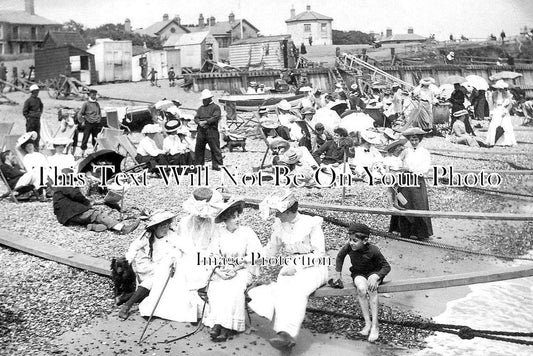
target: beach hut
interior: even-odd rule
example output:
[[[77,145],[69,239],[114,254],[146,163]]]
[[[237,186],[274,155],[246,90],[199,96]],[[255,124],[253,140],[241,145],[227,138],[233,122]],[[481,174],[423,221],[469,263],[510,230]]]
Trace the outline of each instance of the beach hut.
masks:
[[[201,69],[206,59],[218,61],[219,57],[218,52],[218,43],[214,37],[207,31],[201,32],[179,34],[170,36],[163,46],[164,50],[167,51],[167,62],[175,64],[178,57],[180,61],[179,65],[182,68]]]
[[[160,79],[166,79],[168,76],[168,68],[173,67],[176,74],[181,73],[179,58],[171,63],[168,62],[167,57],[167,51],[163,50],[154,50],[145,48],[142,46],[133,46],[132,67],[132,81],[139,81],[143,79],[142,74],[143,66],[145,66],[146,77],[153,67],[157,72],[157,77]]]
[[[230,52],[229,56],[231,66],[242,68],[253,67],[258,67],[276,69],[290,68],[294,67],[295,61],[295,55],[294,46],[290,35],[279,35],[277,36],[270,36],[251,38],[234,42],[230,47]]]
[[[88,52],[95,56],[96,69],[98,73],[98,82],[131,81],[132,79],[132,41],[114,41],[110,39],[97,39],[95,45],[88,49]]]

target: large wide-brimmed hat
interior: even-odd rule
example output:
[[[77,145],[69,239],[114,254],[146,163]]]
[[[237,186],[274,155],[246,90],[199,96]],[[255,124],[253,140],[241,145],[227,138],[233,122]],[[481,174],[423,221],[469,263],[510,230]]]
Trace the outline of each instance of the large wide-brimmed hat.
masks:
[[[153,227],[162,223],[166,221],[174,219],[176,216],[176,214],[166,211],[155,211],[150,217],[147,223],[146,228],[147,229]]]
[[[406,137],[416,135],[424,135],[427,133],[418,127],[412,127],[402,132],[402,135]]]
[[[159,125],[155,124],[148,124],[144,126],[141,132],[143,134],[154,134],[159,133],[161,132],[161,128]]]
[[[212,92],[208,89],[204,89],[201,93],[201,98],[202,100],[210,98],[214,97],[213,96]]]
[[[165,131],[168,133],[176,132],[182,125],[181,121],[177,119],[171,119],[165,123]]]
[[[395,141],[384,147],[383,151],[385,152],[389,152],[394,149],[395,149],[399,146],[402,146],[406,144],[407,140],[405,139],[400,139]]]
[[[381,143],[377,133],[372,131],[366,130],[361,132],[361,138],[368,143],[376,145]]]
[[[398,135],[393,129],[389,128],[385,128],[383,131],[384,134],[391,139],[395,140],[396,139],[398,138]]]
[[[430,77],[426,77],[426,78],[421,79],[419,83],[421,85],[426,85],[435,84],[435,80],[434,79]]]
[[[194,191],[192,196],[183,203],[183,209],[189,214],[203,218],[214,218],[218,213],[223,202],[223,198],[221,194],[217,191],[206,187],[201,187],[203,188],[198,188]]]
[[[264,128],[269,129],[275,129],[279,127],[280,125],[279,120],[275,118],[271,118],[267,117],[268,118],[263,119],[260,121],[260,125]]]
[[[301,114],[304,115],[309,114],[313,114],[313,116],[316,112],[314,108],[309,106],[305,107],[301,109]]]
[[[298,201],[295,195],[291,191],[287,189],[288,190],[280,191],[268,196],[259,204],[259,208],[261,216],[265,219],[267,219],[271,212],[271,209],[276,210],[281,213],[286,211]]]
[[[278,103],[277,107],[282,110],[291,110],[292,106],[291,105],[286,99],[282,100]]]
[[[505,89],[509,87],[508,83],[507,83],[503,80],[499,79],[493,86],[494,88],[499,89]]]
[[[274,149],[275,147],[282,146],[286,147],[287,149],[290,148],[290,143],[284,139],[279,137],[277,137],[270,142],[270,149]]]
[[[73,142],[73,140],[67,137],[57,137],[52,140],[52,145],[55,146],[67,146]]]
[[[220,207],[220,211],[218,213],[215,217],[215,223],[219,223],[222,222],[221,218],[226,211],[236,206],[240,205],[244,206],[245,201],[241,199],[237,199],[233,198],[234,199],[230,199],[227,203],[225,203]]]
[[[294,164],[298,163],[303,156],[303,154],[301,151],[294,148],[292,148],[288,150],[282,155],[281,156],[279,160],[283,163],[290,164]]]
[[[27,132],[20,136],[17,140],[16,146],[22,147],[23,146],[30,141],[32,141],[36,140],[38,136],[37,132],[33,131],[29,131],[31,132]]]

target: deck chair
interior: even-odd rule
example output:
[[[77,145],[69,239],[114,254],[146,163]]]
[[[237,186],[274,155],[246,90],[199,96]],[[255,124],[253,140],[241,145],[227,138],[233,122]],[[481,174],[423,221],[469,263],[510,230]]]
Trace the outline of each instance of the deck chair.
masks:
[[[11,132],[14,125],[14,123],[0,123],[0,151],[2,151],[4,147],[5,143],[5,137],[9,135]]]
[[[118,112],[115,110],[111,110],[113,111],[107,111],[107,126],[114,129],[121,130],[123,129],[127,131],[128,135],[132,131],[126,126],[121,123],[118,116]]]
[[[137,153],[137,149],[127,136],[123,135],[116,137],[119,145],[119,150],[123,150],[131,157],[135,164],[139,164],[136,159]]]

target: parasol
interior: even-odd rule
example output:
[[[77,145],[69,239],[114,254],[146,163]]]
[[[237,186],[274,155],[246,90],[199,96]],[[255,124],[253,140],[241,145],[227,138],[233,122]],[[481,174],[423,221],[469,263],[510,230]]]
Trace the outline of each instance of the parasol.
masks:
[[[348,133],[355,132],[362,132],[374,127],[374,119],[367,114],[358,112],[350,114],[343,118],[339,126],[346,129]]]
[[[104,161],[111,163],[115,168],[114,172],[115,174],[121,171],[121,163],[125,157],[117,152],[112,150],[104,149],[91,153],[78,164],[78,172],[83,173],[88,172],[91,168],[91,163],[95,162]]]
[[[522,74],[510,71],[501,71],[503,72],[499,72],[489,77],[491,78],[488,78],[492,81],[496,81],[501,79],[505,80],[508,79],[512,80],[522,76]]]
[[[334,129],[340,124],[341,120],[339,115],[334,111],[328,108],[322,108],[317,110],[311,122],[311,126],[314,128],[317,123],[323,123],[325,130],[332,134]]]
[[[467,81],[467,80],[465,77],[457,75],[451,75],[441,80],[441,84],[453,84],[457,83],[461,84]]]
[[[489,86],[486,80],[482,77],[478,75],[470,75],[466,77],[467,82],[472,86],[478,90],[486,90],[490,87]]]

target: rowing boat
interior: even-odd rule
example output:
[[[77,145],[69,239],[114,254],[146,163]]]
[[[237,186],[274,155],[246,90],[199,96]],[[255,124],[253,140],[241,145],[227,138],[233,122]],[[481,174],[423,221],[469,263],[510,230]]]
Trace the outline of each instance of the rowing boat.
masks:
[[[305,94],[281,93],[275,94],[260,94],[238,95],[230,95],[219,98],[219,103],[225,105],[226,107],[230,106],[234,106],[236,111],[242,111],[249,112],[258,110],[259,107],[264,106],[268,108],[268,110],[273,110],[278,103],[282,100],[286,100],[293,106],[299,104],[300,100],[305,97]]]

